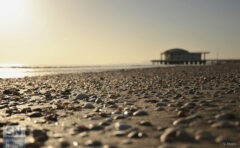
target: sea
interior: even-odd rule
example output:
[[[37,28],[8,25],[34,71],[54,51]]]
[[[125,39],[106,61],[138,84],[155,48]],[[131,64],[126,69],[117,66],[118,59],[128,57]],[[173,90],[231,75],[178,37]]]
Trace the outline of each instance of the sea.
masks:
[[[74,73],[93,72],[109,71],[113,70],[130,69],[148,68],[157,67],[159,67],[159,65],[152,65],[148,64],[150,65],[114,65],[94,66],[49,66],[33,66],[35,67],[29,66],[11,66],[13,67],[0,66],[0,78],[4,79],[5,78],[19,78],[36,76],[40,76],[58,74]]]

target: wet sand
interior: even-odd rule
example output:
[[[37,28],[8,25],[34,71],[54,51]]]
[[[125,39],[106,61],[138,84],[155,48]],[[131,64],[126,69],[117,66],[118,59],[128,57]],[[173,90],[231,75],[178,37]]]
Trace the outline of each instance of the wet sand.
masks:
[[[26,147],[55,147],[72,147],[137,148],[141,147],[146,148],[187,148],[194,147],[198,148],[207,147],[240,147],[240,70],[240,64],[223,64],[210,66],[154,68],[127,70],[120,70],[104,72],[72,74],[65,74],[24,78],[10,79],[0,79],[1,84],[0,87],[0,129],[1,137],[0,142],[2,143],[3,126],[8,125],[19,125],[26,126]]]

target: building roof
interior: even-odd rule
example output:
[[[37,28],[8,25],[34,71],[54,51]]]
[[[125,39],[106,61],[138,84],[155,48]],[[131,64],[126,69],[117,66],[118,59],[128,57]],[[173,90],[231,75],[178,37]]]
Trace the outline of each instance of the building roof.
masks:
[[[170,54],[174,53],[181,54],[188,54],[189,52],[187,50],[179,48],[172,48],[174,49],[170,49],[164,52],[166,54]]]

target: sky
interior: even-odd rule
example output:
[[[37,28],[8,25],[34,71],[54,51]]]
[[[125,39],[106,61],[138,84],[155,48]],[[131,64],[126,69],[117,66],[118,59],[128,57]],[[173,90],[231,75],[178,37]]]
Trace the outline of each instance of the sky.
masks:
[[[208,51],[211,53],[206,57],[210,59],[223,58],[240,58],[240,0],[0,0],[0,64],[52,65],[91,65],[126,64],[143,64],[150,63],[150,60],[160,58],[160,52],[173,48],[182,48],[193,52],[200,51]]]

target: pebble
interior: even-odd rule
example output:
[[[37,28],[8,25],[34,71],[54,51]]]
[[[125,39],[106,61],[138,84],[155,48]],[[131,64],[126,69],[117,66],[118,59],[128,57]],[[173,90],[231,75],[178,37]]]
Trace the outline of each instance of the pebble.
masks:
[[[219,121],[219,122],[212,124],[211,127],[216,128],[234,128],[235,126],[235,125],[229,122],[223,121]]]
[[[76,98],[78,100],[84,100],[90,98],[85,94],[81,93],[77,95]]]
[[[134,116],[144,116],[149,114],[147,112],[142,110],[139,110],[133,113]]]
[[[112,119],[108,119],[99,123],[100,126],[106,126],[111,125],[112,121]]]
[[[118,105],[114,104],[110,105],[109,104],[108,108],[116,108],[114,109],[118,108]]]
[[[125,145],[128,145],[134,143],[130,140],[123,140],[121,143]]]
[[[146,134],[145,134],[141,132],[135,131],[133,131],[129,133],[128,136],[130,138],[141,138],[146,137]]]
[[[166,109],[162,107],[159,107],[155,110],[158,111],[164,111]]]
[[[63,139],[59,139],[60,144],[62,148],[65,148],[70,146],[70,144],[67,140]]]
[[[58,115],[56,114],[51,114],[46,116],[45,115],[45,119],[50,121],[54,121],[54,122],[58,121]]]
[[[97,147],[102,145],[101,141],[95,140],[89,140],[85,142],[85,146],[93,147]]]
[[[177,115],[179,116],[177,117],[186,117],[186,112],[182,111],[178,111]]]
[[[90,130],[102,130],[104,127],[100,125],[94,124],[90,124],[89,127]]]
[[[89,129],[89,128],[83,125],[80,125],[75,128],[73,130],[74,133],[78,133],[86,131],[90,130]]]
[[[195,134],[195,139],[199,141],[205,140],[208,141],[214,140],[212,139],[214,138],[210,132],[201,130],[199,131]]]
[[[110,145],[104,145],[103,148],[118,148],[116,146]]]
[[[0,109],[2,109],[8,106],[6,105],[0,105]]]
[[[33,112],[27,115],[32,118],[40,117],[44,116],[39,112]]]
[[[127,123],[122,122],[118,122],[116,123],[115,124],[115,128],[118,130],[126,130],[130,128],[132,128],[130,127],[132,126]]]
[[[87,109],[91,109],[95,108],[94,105],[93,105],[90,103],[85,103],[83,107],[83,108]]]
[[[95,100],[95,103],[102,103],[103,102],[102,99],[98,98]]]
[[[48,140],[49,138],[46,132],[46,130],[40,130],[36,129],[32,131],[33,137],[39,141],[37,142],[44,142]]]
[[[24,108],[20,109],[20,112],[23,113],[27,113],[32,112],[31,108],[29,107]]]
[[[218,120],[230,120],[235,119],[235,115],[230,113],[222,113],[217,115],[214,117]]]
[[[160,102],[156,104],[157,107],[164,106],[168,106],[164,103]]]
[[[161,145],[157,148],[175,148],[173,146],[168,144],[163,144],[165,145]]]
[[[138,133],[137,131],[133,131],[129,133],[128,136],[130,138],[139,138]]]
[[[132,112],[126,111],[124,111],[123,115],[124,113],[124,116],[132,116]]]
[[[169,127],[171,128],[166,129],[162,135],[160,137],[160,141],[164,143],[167,142],[181,141],[182,142],[193,142],[195,141],[193,137],[185,131],[181,129],[173,127]]]
[[[201,116],[197,115],[193,115],[183,118],[178,119],[173,122],[173,125],[186,124],[191,122],[199,118],[203,118]]]
[[[88,100],[88,102],[95,102],[96,98],[90,97]]]
[[[152,123],[148,121],[141,121],[140,120],[139,125],[146,126],[152,126]]]
[[[73,141],[73,146],[75,147],[79,146],[78,142],[77,141]]]
[[[125,135],[128,134],[124,131],[116,131],[112,133],[114,134],[112,135],[119,137],[127,136]]]
[[[119,115],[117,116],[116,116],[113,118],[114,120],[123,119],[125,118],[125,116]]]
[[[223,135],[219,135],[221,136],[216,137],[215,142],[221,144],[233,143],[234,145],[234,143],[237,144],[235,139],[231,136]]]
[[[87,132],[83,132],[78,135],[81,137],[87,137],[88,135],[88,133]]]
[[[181,118],[176,120],[173,122],[173,125],[186,124],[190,122],[190,121],[186,119]]]
[[[158,101],[159,100],[152,99],[149,99],[145,100],[145,102],[150,103],[157,103]]]

